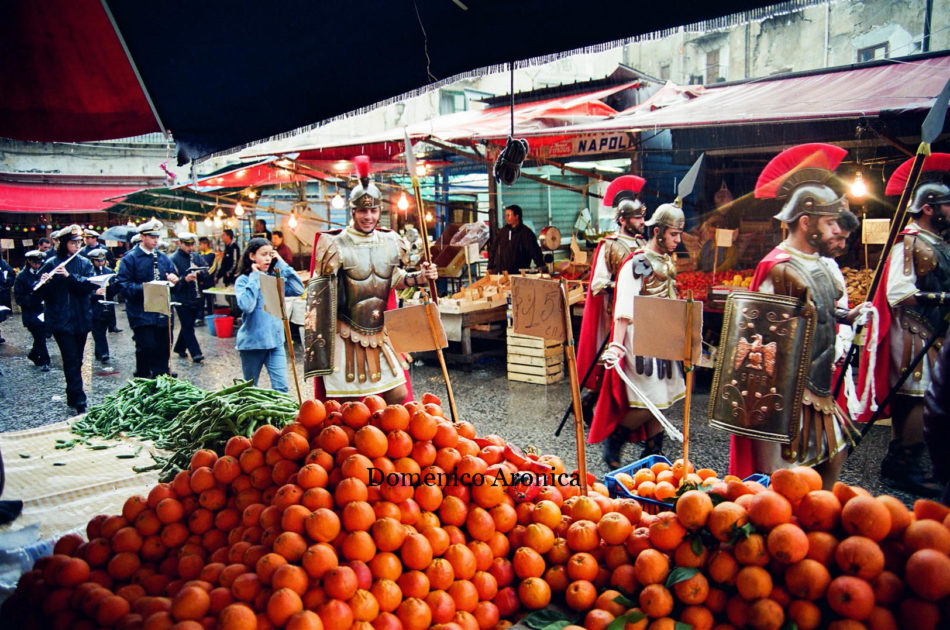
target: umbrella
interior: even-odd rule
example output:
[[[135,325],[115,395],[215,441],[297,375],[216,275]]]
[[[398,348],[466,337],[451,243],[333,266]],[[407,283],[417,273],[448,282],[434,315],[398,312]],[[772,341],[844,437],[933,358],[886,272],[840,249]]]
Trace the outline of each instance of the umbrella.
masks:
[[[137,229],[133,226],[125,225],[116,225],[108,228],[100,235],[100,239],[104,241],[115,241],[126,242],[131,235]]]

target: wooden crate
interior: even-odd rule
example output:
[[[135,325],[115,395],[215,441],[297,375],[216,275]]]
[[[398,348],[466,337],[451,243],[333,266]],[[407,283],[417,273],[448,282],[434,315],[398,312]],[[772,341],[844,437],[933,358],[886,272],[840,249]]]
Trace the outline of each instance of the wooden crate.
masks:
[[[509,327],[507,333],[507,371],[509,380],[539,384],[548,384],[558,382],[564,378],[564,357],[562,345],[558,342],[537,337],[514,334]]]

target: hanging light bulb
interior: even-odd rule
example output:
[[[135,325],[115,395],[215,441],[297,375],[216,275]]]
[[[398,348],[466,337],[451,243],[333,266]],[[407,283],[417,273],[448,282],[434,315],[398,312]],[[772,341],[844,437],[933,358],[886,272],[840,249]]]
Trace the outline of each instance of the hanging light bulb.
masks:
[[[222,227],[223,223],[220,217],[215,217],[214,221],[214,225],[215,227],[220,229]]]
[[[223,212],[222,208],[218,207],[215,214],[218,219],[219,217],[219,219],[224,216],[224,212]]]
[[[425,162],[419,162],[416,166],[416,177],[425,177],[427,173],[427,168]]]
[[[331,208],[338,210],[342,209],[345,205],[345,201],[343,197],[337,192],[331,200]]]
[[[433,220],[433,216],[431,212],[432,211],[427,211],[425,215],[425,218],[426,222],[432,222]]]
[[[291,214],[289,219],[288,220],[288,225],[291,229],[295,229],[297,226],[298,222],[295,214]]]
[[[255,199],[257,196],[257,192],[253,189],[249,189],[246,194],[246,196],[250,199]]]
[[[187,229],[189,224],[188,221],[187,217],[183,216],[181,220],[181,224],[185,230],[186,229]]]
[[[204,225],[208,227],[212,227],[213,225],[213,220],[209,217],[205,217],[204,222],[203,220]]]
[[[859,170],[856,174],[855,178],[850,187],[850,193],[853,198],[863,198],[867,193],[867,187],[863,179],[862,173]]]
[[[240,217],[244,215],[245,211],[239,200],[235,205],[234,210],[234,212],[235,216]]]
[[[404,212],[408,210],[409,204],[409,200],[405,192],[403,192],[398,199],[397,203],[397,207],[399,210]]]

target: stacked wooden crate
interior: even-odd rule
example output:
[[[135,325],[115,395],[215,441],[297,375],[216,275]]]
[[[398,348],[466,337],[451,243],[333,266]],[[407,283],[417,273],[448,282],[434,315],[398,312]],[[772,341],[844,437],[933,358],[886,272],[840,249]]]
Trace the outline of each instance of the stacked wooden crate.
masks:
[[[561,381],[564,376],[564,353],[562,344],[557,341],[546,340],[539,337],[515,334],[512,328],[508,326],[507,333],[507,372],[508,380],[538,384],[549,384]]]

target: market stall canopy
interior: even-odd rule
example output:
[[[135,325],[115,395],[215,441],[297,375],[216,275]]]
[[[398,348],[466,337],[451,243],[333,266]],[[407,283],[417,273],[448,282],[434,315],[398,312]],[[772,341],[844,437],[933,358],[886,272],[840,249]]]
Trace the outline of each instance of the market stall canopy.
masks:
[[[638,106],[630,112],[607,120],[571,127],[571,133],[588,133],[612,131],[632,131],[686,127],[715,126],[860,117],[928,110],[950,76],[950,55],[945,55],[879,62],[865,67],[849,67],[782,78],[765,79],[719,87],[714,86],[688,93],[681,93],[668,104],[657,108]]]
[[[128,194],[139,188],[134,186],[112,186],[52,184],[38,184],[0,182],[0,212],[59,214],[94,213],[106,211],[113,203],[106,199]]]
[[[367,3],[336,1],[294,3],[292,12],[275,9],[274,4],[240,0],[226,4],[177,0],[144,3],[139,0],[1,0],[0,55],[10,61],[0,68],[0,136],[31,141],[84,141],[110,139],[168,130],[177,142],[181,161],[194,159],[280,134],[392,99],[402,99],[416,90],[493,70],[510,61],[536,58],[630,37],[771,4],[760,0],[722,0],[716,3],[682,0],[645,6],[623,0],[593,0],[580,7],[570,0],[427,0]]]
[[[530,132],[541,132],[553,140],[556,130],[586,122],[599,121],[618,112],[602,100],[621,91],[638,88],[640,82],[632,81],[606,88],[572,95],[518,104],[514,106],[514,119],[515,135],[520,136]],[[471,110],[444,115],[425,122],[408,126],[406,130],[414,141],[432,138],[469,146],[488,141],[503,145],[511,131],[512,109],[507,105],[477,110]],[[295,149],[299,161],[309,162],[317,160],[347,160],[358,153],[366,153],[381,159],[390,159],[404,152],[404,129],[396,129],[331,145],[301,146]]]
[[[106,212],[140,218],[155,217],[164,220],[176,220],[186,215],[193,218],[206,216],[214,210],[216,205],[215,198],[203,195],[180,188],[153,188],[149,189],[139,189],[115,196],[106,202]],[[220,204],[229,210],[234,206],[233,202],[223,202]]]

